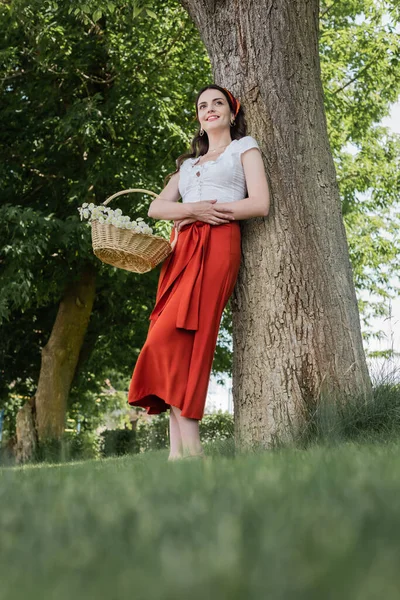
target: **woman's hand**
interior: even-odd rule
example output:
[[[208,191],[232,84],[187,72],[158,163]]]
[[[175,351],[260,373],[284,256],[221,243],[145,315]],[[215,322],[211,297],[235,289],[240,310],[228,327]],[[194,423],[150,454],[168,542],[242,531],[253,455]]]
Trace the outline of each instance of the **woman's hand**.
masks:
[[[175,220],[174,221],[175,228],[176,228],[178,232],[184,226],[192,223],[196,221],[197,219],[193,217],[189,217],[187,218],[186,218]]]
[[[209,201],[201,201],[192,203],[192,213],[196,220],[199,220],[214,225],[224,224],[234,220],[233,209],[226,206],[225,202],[223,206],[214,204],[218,201],[214,199]]]
[[[209,201],[202,201],[191,203],[194,210],[192,210],[195,216],[174,220],[174,225],[179,232],[184,226],[192,223],[198,220],[215,225],[223,224],[231,222],[234,218],[232,209],[228,207],[214,206],[217,200],[213,200]],[[195,205],[200,205],[199,207]]]

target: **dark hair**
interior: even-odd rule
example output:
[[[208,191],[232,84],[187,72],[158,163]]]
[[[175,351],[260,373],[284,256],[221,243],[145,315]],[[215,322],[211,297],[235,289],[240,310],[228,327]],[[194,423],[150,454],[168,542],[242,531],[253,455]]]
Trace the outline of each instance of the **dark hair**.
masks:
[[[191,142],[191,151],[180,155],[176,160],[176,164],[177,168],[174,172],[167,175],[164,180],[164,187],[167,185],[168,181],[175,173],[179,172],[181,164],[188,158],[196,158],[203,155],[208,151],[209,143],[207,132],[205,130],[202,136],[200,134],[200,130],[199,128]],[[234,125],[230,127],[231,140],[239,139],[247,135],[247,125],[245,117],[245,113],[241,104],[239,110],[236,116]],[[197,94],[195,103],[196,115],[196,119],[198,116],[198,100],[202,93],[208,89],[216,89],[223,93],[228,102],[231,111],[234,113],[234,108],[230,98],[226,91],[221,87],[215,84],[204,86]]]

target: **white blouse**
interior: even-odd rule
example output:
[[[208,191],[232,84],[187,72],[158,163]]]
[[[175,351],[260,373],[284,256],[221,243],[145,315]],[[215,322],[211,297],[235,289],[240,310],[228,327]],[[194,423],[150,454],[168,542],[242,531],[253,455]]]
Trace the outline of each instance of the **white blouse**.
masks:
[[[180,168],[179,191],[183,202],[192,202],[216,199],[220,202],[231,202],[248,197],[244,172],[240,157],[246,151],[252,148],[259,148],[257,141],[251,136],[246,136],[242,138],[233,140],[215,160],[207,161],[201,165],[197,164],[200,157],[185,159]]]

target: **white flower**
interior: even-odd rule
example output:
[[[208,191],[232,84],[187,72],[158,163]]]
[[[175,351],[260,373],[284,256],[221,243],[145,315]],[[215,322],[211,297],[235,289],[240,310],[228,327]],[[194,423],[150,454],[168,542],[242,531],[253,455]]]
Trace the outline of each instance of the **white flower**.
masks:
[[[122,210],[118,208],[114,210],[105,205],[101,205],[97,206],[93,203],[88,204],[86,201],[77,209],[80,216],[80,220],[87,219],[90,221],[98,220],[102,224],[111,224],[122,229],[128,229],[139,234],[152,234],[153,230],[145,223],[143,218],[139,217],[135,220],[131,220],[130,216],[122,214]],[[86,225],[90,227],[90,222]]]
[[[101,213],[100,212],[96,207],[92,212],[92,218],[93,220],[98,219]]]

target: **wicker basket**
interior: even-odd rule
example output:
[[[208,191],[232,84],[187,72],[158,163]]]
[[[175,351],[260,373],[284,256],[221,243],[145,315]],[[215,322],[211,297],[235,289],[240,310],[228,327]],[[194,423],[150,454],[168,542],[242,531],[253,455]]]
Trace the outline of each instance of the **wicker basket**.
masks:
[[[115,267],[138,273],[144,273],[150,271],[166,258],[173,251],[179,234],[174,227],[175,236],[171,244],[163,237],[150,234],[138,233],[131,230],[119,228],[111,224],[102,224],[96,220],[91,222],[93,252],[101,261]],[[111,200],[121,195],[136,192],[141,192],[157,197],[156,193],[143,189],[137,188],[119,191],[104,201],[102,205],[107,205]]]

